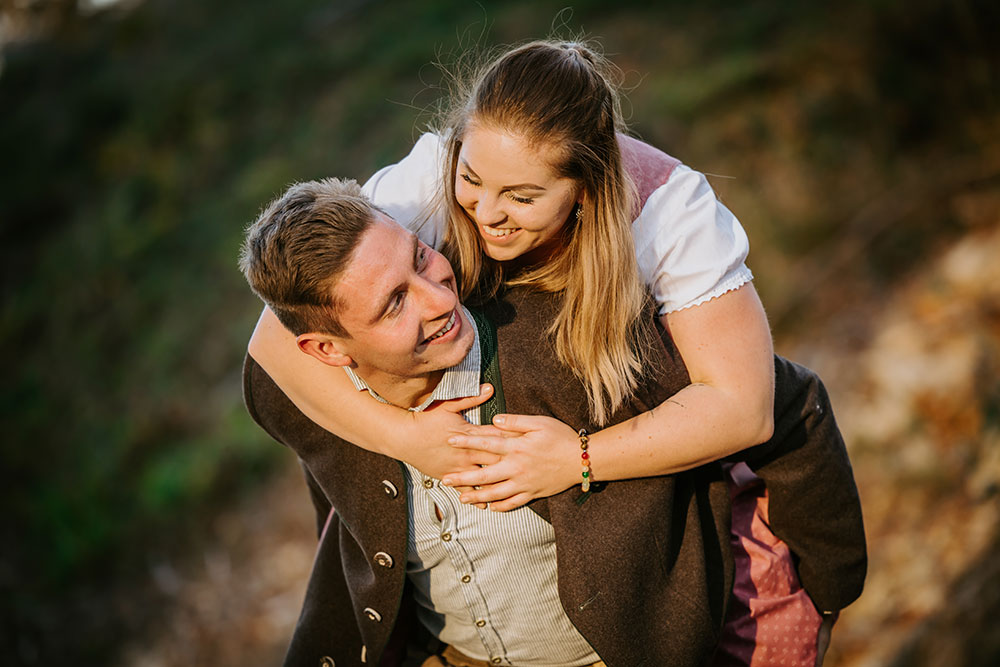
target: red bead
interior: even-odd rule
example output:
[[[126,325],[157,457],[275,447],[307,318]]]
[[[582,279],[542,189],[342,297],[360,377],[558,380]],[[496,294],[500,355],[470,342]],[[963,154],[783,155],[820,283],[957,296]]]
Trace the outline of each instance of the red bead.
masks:
[[[589,453],[585,451],[581,454],[582,459],[589,459]]]

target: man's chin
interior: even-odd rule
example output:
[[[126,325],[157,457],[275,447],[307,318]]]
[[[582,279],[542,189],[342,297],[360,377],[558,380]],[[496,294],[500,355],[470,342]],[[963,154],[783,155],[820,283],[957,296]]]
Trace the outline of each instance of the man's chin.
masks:
[[[462,328],[459,337],[447,345],[448,349],[439,350],[439,357],[448,362],[447,367],[451,367],[460,363],[468,354],[472,346],[475,342],[475,324],[467,315],[464,309],[460,308],[459,312],[461,319]]]
[[[461,362],[468,354],[475,341],[474,333],[472,328],[473,324],[463,320],[464,329],[460,338],[456,339],[452,344],[447,356],[455,361],[449,365],[454,366]]]

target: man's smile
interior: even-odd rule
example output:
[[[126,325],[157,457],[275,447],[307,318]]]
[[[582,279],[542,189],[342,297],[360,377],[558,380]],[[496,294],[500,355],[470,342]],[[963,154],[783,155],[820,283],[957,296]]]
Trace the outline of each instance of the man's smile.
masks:
[[[457,320],[457,309],[454,309],[447,323],[443,327],[423,341],[424,345],[436,340],[449,333],[453,328]]]

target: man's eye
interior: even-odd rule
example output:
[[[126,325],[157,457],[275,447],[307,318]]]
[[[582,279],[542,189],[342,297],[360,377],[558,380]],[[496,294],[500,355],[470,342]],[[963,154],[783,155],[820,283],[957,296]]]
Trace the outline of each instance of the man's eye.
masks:
[[[389,312],[390,315],[394,315],[398,313],[401,309],[403,305],[405,297],[405,293],[401,292],[395,295],[392,300],[390,305]]]

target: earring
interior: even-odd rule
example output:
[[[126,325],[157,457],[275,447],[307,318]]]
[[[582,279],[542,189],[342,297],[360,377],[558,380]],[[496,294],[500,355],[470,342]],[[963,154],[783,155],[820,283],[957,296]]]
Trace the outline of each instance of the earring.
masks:
[[[583,214],[583,208],[582,204],[578,204],[575,215],[576,221],[579,222],[582,220]]]

